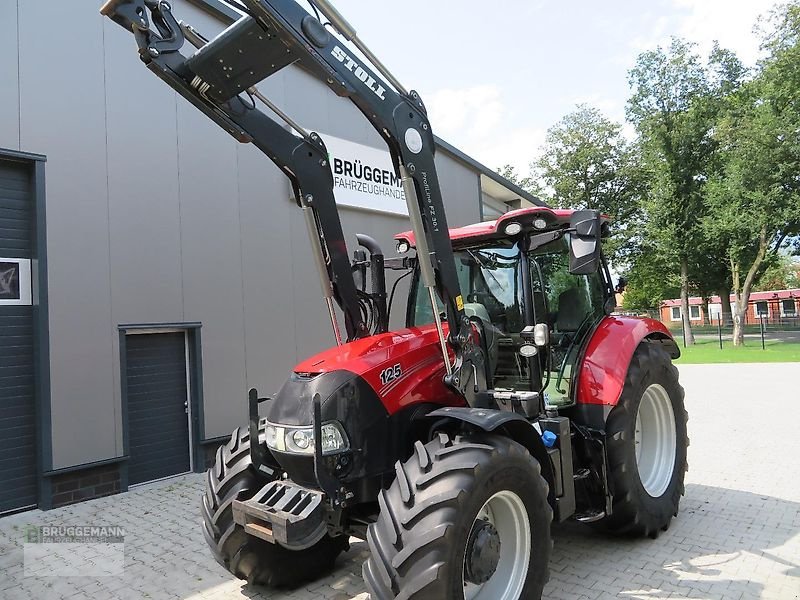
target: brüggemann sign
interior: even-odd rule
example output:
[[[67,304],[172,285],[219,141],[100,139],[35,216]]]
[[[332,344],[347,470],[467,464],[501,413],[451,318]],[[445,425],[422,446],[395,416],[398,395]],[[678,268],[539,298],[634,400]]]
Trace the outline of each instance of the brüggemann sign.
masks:
[[[326,134],[320,134],[328,150],[334,181],[334,192],[337,204],[405,215],[408,214],[402,185],[393,168],[390,151],[356,143]]]

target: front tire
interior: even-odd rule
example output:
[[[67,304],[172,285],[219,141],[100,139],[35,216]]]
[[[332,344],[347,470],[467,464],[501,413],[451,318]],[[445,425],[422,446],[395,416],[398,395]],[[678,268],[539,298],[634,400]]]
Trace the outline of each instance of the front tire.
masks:
[[[541,475],[538,462],[519,444],[503,436],[483,435],[452,439],[443,433],[427,444],[415,443],[415,455],[405,462],[396,464],[396,478],[390,487],[379,494],[380,515],[376,523],[369,526],[366,536],[372,556],[363,565],[364,580],[373,600],[404,599],[429,600],[509,600],[540,598],[547,579],[551,547],[550,528],[553,513],[547,501],[548,485]]]
[[[600,521],[600,525],[615,533],[637,536],[647,535],[654,538],[669,526],[672,517],[678,514],[680,498],[684,492],[684,478],[687,467],[687,413],[684,406],[684,391],[678,381],[678,372],[665,351],[656,344],[645,342],[638,347],[632,358],[619,402],[608,417],[606,428],[608,446],[609,480],[613,497],[613,514]]]
[[[218,449],[214,466],[207,471],[205,492],[202,499],[203,534],[217,562],[238,578],[245,580],[249,583],[274,587],[294,586],[304,582],[318,578],[331,570],[337,556],[348,547],[348,538],[344,536],[333,538],[326,534],[318,543],[302,551],[294,551],[249,535],[233,520],[232,505],[234,499],[247,500],[270,481],[256,472],[251,462],[249,433],[245,430],[236,429],[233,433],[229,442]],[[263,425],[260,430],[260,438],[264,433]]]

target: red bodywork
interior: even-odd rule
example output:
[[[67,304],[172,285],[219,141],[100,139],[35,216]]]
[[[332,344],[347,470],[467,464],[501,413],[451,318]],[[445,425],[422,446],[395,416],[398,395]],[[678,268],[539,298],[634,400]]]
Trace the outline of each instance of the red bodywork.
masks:
[[[332,371],[345,370],[360,376],[376,391],[390,415],[408,406],[425,402],[447,406],[465,406],[465,400],[446,387],[443,381],[445,370],[435,325],[425,326],[408,328],[356,340],[324,351],[304,361],[295,367],[295,373],[319,374]],[[395,376],[395,366],[399,364],[399,376]],[[444,324],[445,336],[448,327]],[[391,370],[391,380],[387,375]]]
[[[465,406],[465,400],[450,389],[443,382],[444,366],[435,325],[408,328],[364,338],[323,351],[296,366],[295,373],[314,374],[344,370],[362,377],[377,393],[389,414],[393,414],[409,406],[422,403],[431,403],[446,406]],[[631,358],[640,341],[652,336],[672,339],[664,325],[656,320],[625,317],[604,317],[589,341],[579,373],[576,401],[581,404],[617,405]],[[540,207],[533,207],[508,212],[495,221],[480,223],[450,230],[450,237],[454,242],[481,241],[496,237],[504,237],[503,228],[509,222],[531,223],[538,218],[544,218],[549,225],[568,223],[573,211]],[[394,236],[414,246],[414,232],[405,232]]]
[[[464,406],[466,401],[443,384],[444,367],[435,326],[429,325],[398,330],[361,339],[323,351],[297,365],[295,372],[305,374],[316,374],[340,370],[346,370],[364,378],[380,397],[389,415],[414,404],[431,403],[446,406]],[[653,319],[609,316],[603,319],[590,338],[579,373],[576,402],[580,404],[616,405],[619,399],[633,352],[644,339],[649,337],[672,338],[663,324]],[[400,365],[400,375],[389,380],[382,379],[381,374],[394,369],[396,365]]]
[[[525,223],[531,222],[537,218],[544,218],[548,223],[548,227],[555,223],[567,224],[574,211],[569,209],[553,209],[545,207],[530,207],[506,212],[495,221],[490,221],[468,225],[463,227],[450,229],[449,234],[452,242],[457,242],[465,240],[474,241],[480,241],[494,237],[505,237],[503,230],[505,224],[514,221]],[[407,231],[395,235],[395,239],[407,241],[411,247],[415,247],[415,237],[413,231]]]
[[[668,330],[661,322],[648,318],[607,316],[603,319],[589,340],[579,372],[577,402],[583,404],[596,404],[613,406],[617,404],[623,388],[630,361],[637,346],[646,338],[651,337],[672,339]]]

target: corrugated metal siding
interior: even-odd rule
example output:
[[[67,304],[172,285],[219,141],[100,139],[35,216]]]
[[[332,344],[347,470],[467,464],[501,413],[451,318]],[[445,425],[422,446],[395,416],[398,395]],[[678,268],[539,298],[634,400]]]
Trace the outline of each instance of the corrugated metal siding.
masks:
[[[184,403],[187,399],[185,333],[167,333],[129,335],[126,339],[126,363],[129,439],[129,483],[134,484],[161,478],[190,470],[188,421]]]
[[[16,306],[0,305],[0,513],[36,504],[37,497],[36,464],[36,445],[34,390],[33,316],[31,306]],[[31,258],[33,207],[29,166],[13,161],[1,161],[0,166],[0,256],[11,258]]]

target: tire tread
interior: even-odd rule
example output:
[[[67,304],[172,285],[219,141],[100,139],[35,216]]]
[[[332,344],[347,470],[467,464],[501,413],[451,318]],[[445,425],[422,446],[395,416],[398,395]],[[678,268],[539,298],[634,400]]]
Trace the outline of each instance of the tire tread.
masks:
[[[671,518],[677,515],[681,496],[684,495],[684,475],[688,468],[686,460],[686,448],[688,444],[686,429],[688,415],[684,405],[685,392],[678,382],[678,371],[665,351],[654,343],[644,342],[637,348],[631,360],[620,401],[608,417],[607,430],[609,469],[609,482],[613,496],[612,513],[596,524],[610,532],[622,535],[655,537],[668,526]],[[669,494],[669,506],[654,508],[645,506],[641,499],[640,482],[630,446],[631,437],[629,431],[634,421],[645,382],[660,378],[659,383],[675,390],[677,398],[673,398],[676,421],[680,464],[676,465],[676,484]]]
[[[438,600],[449,597],[445,574],[450,567],[444,559],[453,547],[457,516],[463,511],[476,478],[493,464],[493,460],[500,454],[528,461],[531,467],[531,482],[544,507],[548,543],[540,550],[546,562],[553,544],[548,532],[553,513],[546,500],[549,488],[541,473],[538,462],[521,446],[505,437],[484,435],[474,438],[459,438],[440,433],[426,444],[416,443],[411,457],[396,469],[398,477],[387,490],[381,491],[378,499],[380,510],[378,520],[368,527],[367,537],[371,553],[362,570],[365,582],[372,599]],[[405,501],[411,495],[412,502]]]
[[[327,536],[310,548],[300,551],[292,551],[246,534],[241,526],[233,522],[232,501],[247,499],[269,481],[252,467],[250,455],[250,437],[248,431],[237,428],[232,434],[230,440],[217,449],[215,464],[206,472],[206,489],[201,498],[201,512],[204,536],[216,561],[234,575],[251,583],[276,587],[291,585],[316,578],[330,570],[336,557],[349,546],[346,535],[335,538]],[[264,424],[258,441],[263,442]]]

